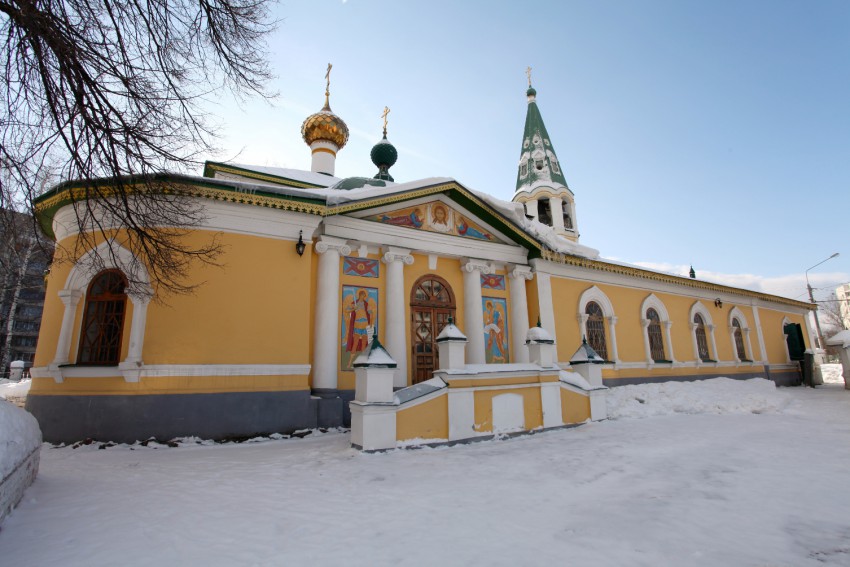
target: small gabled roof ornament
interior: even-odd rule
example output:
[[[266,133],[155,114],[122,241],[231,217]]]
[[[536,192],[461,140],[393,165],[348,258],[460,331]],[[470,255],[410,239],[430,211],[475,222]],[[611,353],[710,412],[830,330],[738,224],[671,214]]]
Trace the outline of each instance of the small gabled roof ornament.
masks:
[[[354,368],[368,367],[373,368],[397,368],[397,363],[379,341],[375,334],[371,341],[361,354],[357,357],[353,363]]]
[[[395,181],[388,171],[396,162],[398,157],[398,153],[396,149],[387,139],[387,125],[388,121],[387,117],[390,112],[389,108],[385,106],[384,110],[381,116],[383,119],[383,138],[372,149],[370,155],[372,161],[379,169],[378,173],[373,178],[389,181]]]
[[[554,339],[541,325],[540,317],[538,315],[538,321],[536,326],[529,329],[526,335],[526,344],[554,344]]]
[[[691,279],[695,279],[696,278],[696,274],[694,269],[692,265],[691,264],[689,272],[689,276]]]
[[[437,343],[446,342],[468,342],[467,337],[462,332],[454,323],[453,317],[449,316],[448,321],[446,325],[435,339]]]
[[[587,343],[585,335],[582,338],[582,344],[571,358],[569,363],[572,365],[585,364],[602,364],[606,361]]]

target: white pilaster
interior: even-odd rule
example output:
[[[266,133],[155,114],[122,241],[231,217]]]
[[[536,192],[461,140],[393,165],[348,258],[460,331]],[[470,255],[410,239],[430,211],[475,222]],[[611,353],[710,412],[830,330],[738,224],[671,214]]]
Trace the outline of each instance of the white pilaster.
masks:
[[[642,317],[641,321],[641,325],[643,329],[643,339],[645,348],[645,352],[648,364],[651,365],[655,362],[652,356],[651,348],[648,333],[648,327],[650,324],[650,320]]]
[[[53,363],[56,366],[70,363],[70,344],[77,305],[83,296],[81,290],[64,289],[57,292],[64,305],[63,317]]]
[[[152,293],[138,297],[129,297],[133,305],[133,310],[130,333],[127,358],[118,365],[126,382],[139,382],[143,362],[142,357],[146,325],[147,310]]]
[[[671,331],[672,323],[670,320],[662,322],[665,328],[665,333],[669,352],[668,354],[670,362],[676,362],[674,352]]]
[[[558,232],[563,232],[565,229],[563,216],[564,206],[562,199],[559,197],[549,197],[550,213],[552,217],[553,228]]]
[[[470,364],[485,364],[485,348],[481,286],[481,274],[490,274],[492,270],[488,264],[481,260],[465,259],[462,263],[464,295],[464,310],[465,316],[464,329],[469,341],[467,353],[467,359]]]
[[[527,214],[535,219],[538,219],[539,212],[537,200],[531,199],[524,203]]]
[[[711,355],[714,359],[719,361],[719,356],[716,344],[715,333],[714,335],[715,325],[711,324],[707,324],[706,328],[708,331],[712,351]]]
[[[759,315],[759,310],[757,306],[752,306],[752,311],[754,316],[754,320],[760,352],[760,362],[767,362],[767,358],[766,347]]]
[[[510,278],[509,287],[509,297],[511,304],[511,316],[513,361],[523,363],[529,361],[528,351],[525,345],[525,337],[529,329],[528,318],[528,309],[525,282],[533,278],[533,273],[528,266],[515,266],[509,273]]]
[[[699,324],[696,323],[692,322],[689,324],[691,331],[692,344],[694,353],[694,358],[699,366],[701,362],[701,358],[699,353],[698,342],[696,334],[696,330]]]
[[[397,388],[407,387],[408,377],[407,342],[409,334],[406,328],[405,303],[404,266],[413,264],[414,258],[409,254],[411,250],[392,247],[387,247],[382,258],[387,267],[386,292],[386,312],[385,319],[386,323],[385,344],[388,352],[398,365],[394,372],[393,385]]]
[[[610,356],[612,361],[616,364],[620,363],[616,338],[616,334],[615,329],[617,321],[618,320],[616,316],[611,316],[606,318],[609,326],[609,338],[611,347]]]
[[[321,390],[336,390],[338,385],[339,328],[340,316],[340,256],[350,254],[351,250],[344,240],[323,235],[314,248],[319,257],[317,274],[316,307],[314,326],[313,388]]]
[[[555,329],[555,319],[552,295],[550,274],[537,271],[536,278],[538,289],[538,303],[539,315],[542,327],[547,331],[554,341],[557,341]]]

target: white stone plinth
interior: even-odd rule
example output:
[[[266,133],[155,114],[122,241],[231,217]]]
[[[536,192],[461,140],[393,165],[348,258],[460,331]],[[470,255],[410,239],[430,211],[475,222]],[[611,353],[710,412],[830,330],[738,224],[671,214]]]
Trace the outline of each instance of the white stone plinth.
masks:
[[[356,384],[355,397],[355,401],[370,403],[393,403],[393,381],[395,368],[381,367],[355,367],[355,380]]]
[[[371,405],[354,401],[350,403],[351,417],[351,443],[366,451],[376,451],[396,448],[396,407],[389,405]]]

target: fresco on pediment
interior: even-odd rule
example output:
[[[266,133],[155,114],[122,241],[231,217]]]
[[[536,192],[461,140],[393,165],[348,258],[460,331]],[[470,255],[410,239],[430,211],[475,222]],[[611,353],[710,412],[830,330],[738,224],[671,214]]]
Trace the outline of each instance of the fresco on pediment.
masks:
[[[495,241],[494,237],[487,230],[439,200],[419,205],[369,216],[364,219],[390,225],[410,228],[486,241]]]

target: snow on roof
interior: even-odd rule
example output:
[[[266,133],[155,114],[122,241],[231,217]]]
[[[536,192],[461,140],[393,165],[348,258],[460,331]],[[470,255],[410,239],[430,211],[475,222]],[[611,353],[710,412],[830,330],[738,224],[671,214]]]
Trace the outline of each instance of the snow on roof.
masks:
[[[363,367],[373,367],[396,368],[397,363],[390,355],[375,336],[366,348],[356,359],[353,364],[354,368]]]
[[[836,346],[840,346],[844,347],[850,344],[850,330],[843,330],[836,334],[832,337],[826,340],[827,345]]]
[[[585,338],[582,343],[582,344],[570,359],[570,364],[586,364],[588,363],[599,364],[606,362],[587,342]]]
[[[526,343],[534,342],[539,343],[554,344],[554,340],[550,334],[543,328],[539,326],[536,326],[529,329],[526,335]]]
[[[467,338],[454,323],[448,323],[443,329],[436,338],[436,342],[444,342],[448,341],[453,342],[468,342]]]
[[[306,170],[293,169],[278,167],[262,166],[232,163],[220,164],[258,173],[280,177],[317,185],[328,187],[340,181],[340,178],[325,174]]]

